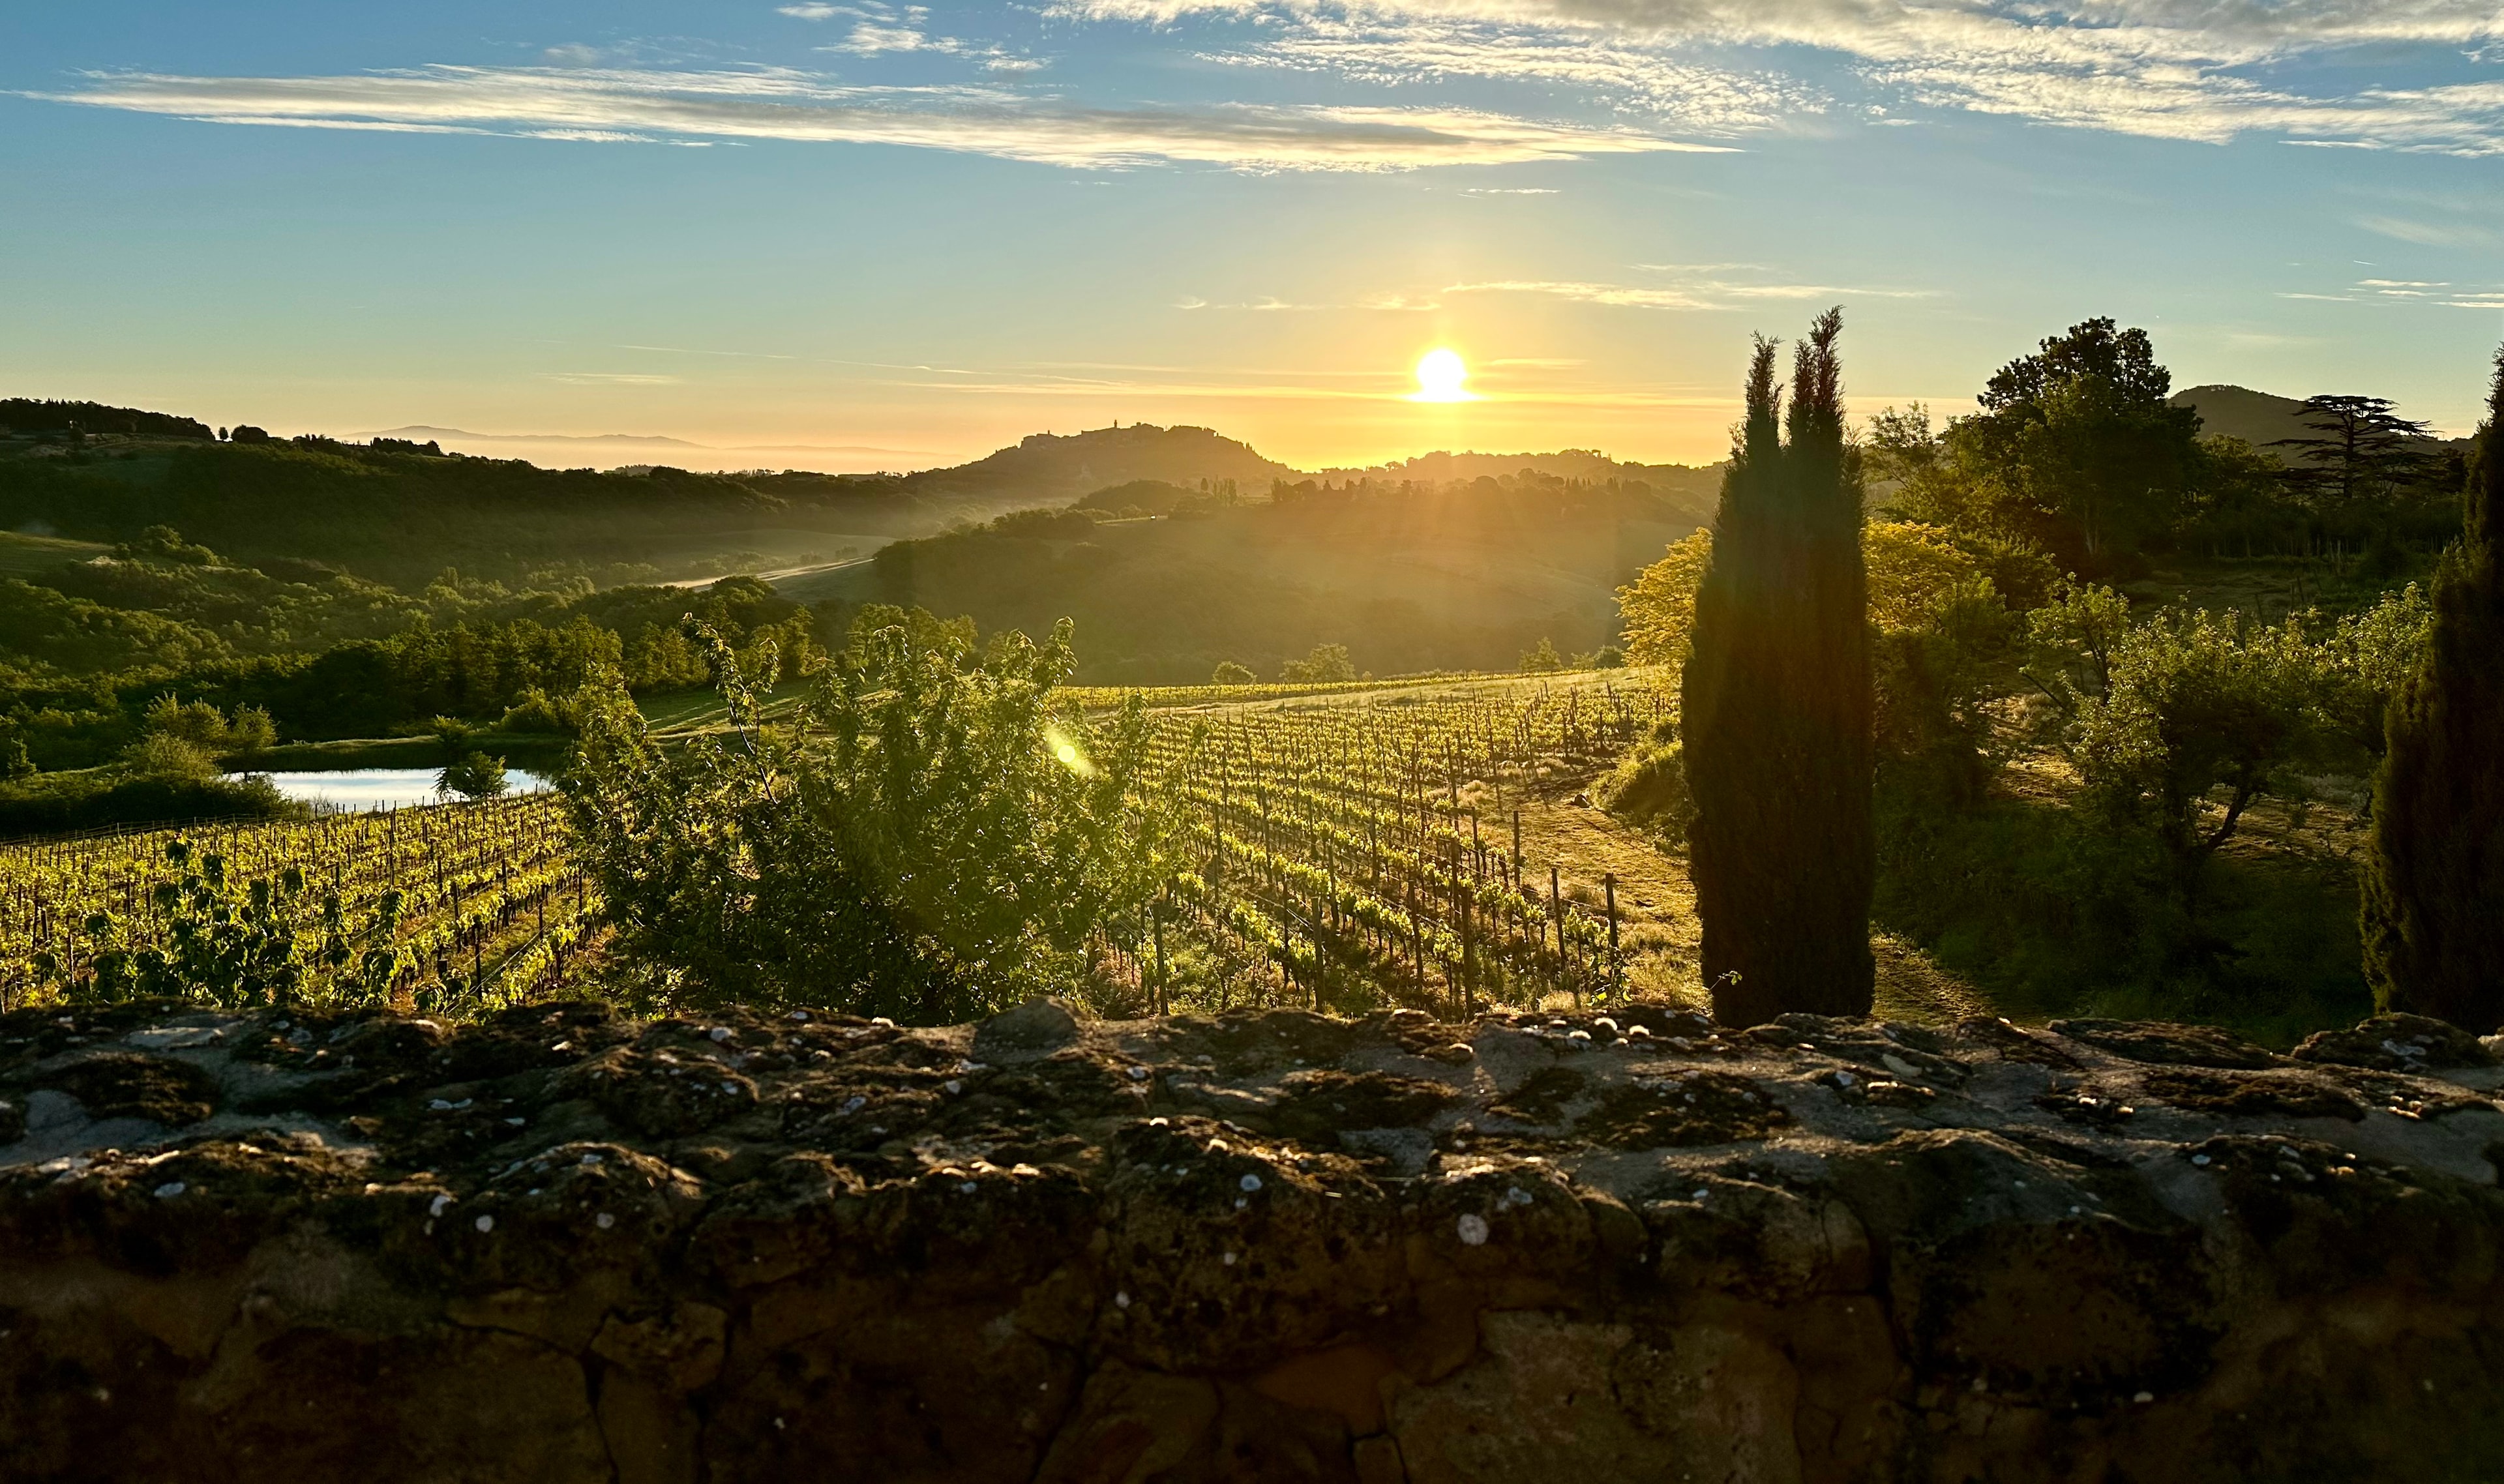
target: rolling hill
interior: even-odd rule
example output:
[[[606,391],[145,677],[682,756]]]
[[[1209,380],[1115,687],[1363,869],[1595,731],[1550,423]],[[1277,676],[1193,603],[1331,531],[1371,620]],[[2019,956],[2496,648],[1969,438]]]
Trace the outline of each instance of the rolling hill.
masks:
[[[2270,394],[2233,385],[2215,384],[2188,388],[2170,397],[2170,406],[2194,408],[2200,414],[2202,434],[2236,436],[2283,460],[2291,450],[2268,448],[2274,440],[2308,435],[2312,431],[2297,417],[2303,399]],[[2428,439],[2430,448],[2457,447],[2465,450],[2470,439]]]

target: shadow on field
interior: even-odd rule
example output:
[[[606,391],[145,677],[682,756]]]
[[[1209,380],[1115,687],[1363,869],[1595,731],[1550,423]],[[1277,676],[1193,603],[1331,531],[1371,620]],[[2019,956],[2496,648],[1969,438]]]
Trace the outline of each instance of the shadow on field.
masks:
[[[1876,924],[1923,946],[1939,967],[1975,987],[1999,1013],[2019,1020],[2081,1015],[2222,1023],[2268,1045],[2286,1046],[2313,1030],[2351,1023],[2373,1011],[2359,965],[2355,887],[2346,870],[2333,863],[2267,854],[2221,854],[2210,862],[2196,917],[2169,890],[2166,863],[2150,842],[2105,831],[2062,803],[2001,796],[1968,811],[1938,811],[1882,789]]]

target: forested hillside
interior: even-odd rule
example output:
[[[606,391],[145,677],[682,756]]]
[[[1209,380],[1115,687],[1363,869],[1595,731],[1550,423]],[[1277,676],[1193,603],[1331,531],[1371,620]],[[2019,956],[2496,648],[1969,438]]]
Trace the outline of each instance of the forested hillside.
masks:
[[[1570,651],[1595,651],[1616,637],[1615,590],[1664,546],[1709,519],[1710,504],[1691,490],[1636,480],[1579,481],[1527,470],[1450,483],[1408,478],[1280,481],[1261,502],[1206,503],[1168,519],[1099,522],[1086,512],[1025,512],[976,530],[890,545],[845,590],[849,596],[973,616],[983,629],[1041,630],[1062,615],[1077,620],[1081,677],[1095,682],[1169,683],[1205,679],[1219,663],[1240,663],[1265,675],[1317,644],[1345,644],[1355,667],[1380,674],[1430,669],[1511,669],[1544,638]]]

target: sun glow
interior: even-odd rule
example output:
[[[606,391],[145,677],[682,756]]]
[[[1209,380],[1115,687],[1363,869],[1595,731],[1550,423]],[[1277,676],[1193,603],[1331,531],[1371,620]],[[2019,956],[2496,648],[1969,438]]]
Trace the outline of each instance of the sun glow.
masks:
[[[1060,765],[1082,777],[1094,777],[1096,770],[1075,740],[1056,725],[1049,725],[1044,729],[1043,740],[1049,753]]]
[[[1425,402],[1458,402],[1478,399],[1464,388],[1470,371],[1458,353],[1448,348],[1437,348],[1426,353],[1416,363],[1414,373],[1418,388],[1410,399]]]

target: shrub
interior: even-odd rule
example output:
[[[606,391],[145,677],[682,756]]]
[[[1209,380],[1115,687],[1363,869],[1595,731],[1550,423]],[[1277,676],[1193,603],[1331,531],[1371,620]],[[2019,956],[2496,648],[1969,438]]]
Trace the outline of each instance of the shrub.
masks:
[[[1595,795],[1602,807],[1626,820],[1656,832],[1670,847],[1685,850],[1695,813],[1694,801],[1688,784],[1683,749],[1669,724],[1665,724],[1652,737],[1628,751],[1600,784]]]
[[[470,750],[462,754],[444,768],[438,777],[435,792],[474,800],[501,796],[508,790],[504,759]]]
[[[1073,667],[1066,620],[1043,645],[1010,632],[978,656],[948,633],[927,648],[903,625],[877,631],[820,673],[816,692],[793,723],[767,728],[734,656],[708,628],[694,628],[729,711],[731,734],[664,752],[614,677],[591,690],[582,742],[565,785],[584,856],[597,875],[625,949],[676,973],[692,1002],[819,1005],[941,1024],[978,1015],[1035,992],[1067,988],[1096,934],[1130,932],[1161,879],[1162,846],[1154,815],[1132,818],[1149,736],[1137,699],[1107,723],[1055,715],[1049,699]]]
[[[1322,643],[1315,645],[1304,659],[1287,662],[1281,669],[1281,681],[1287,683],[1338,683],[1356,679],[1357,673],[1345,644]]]

